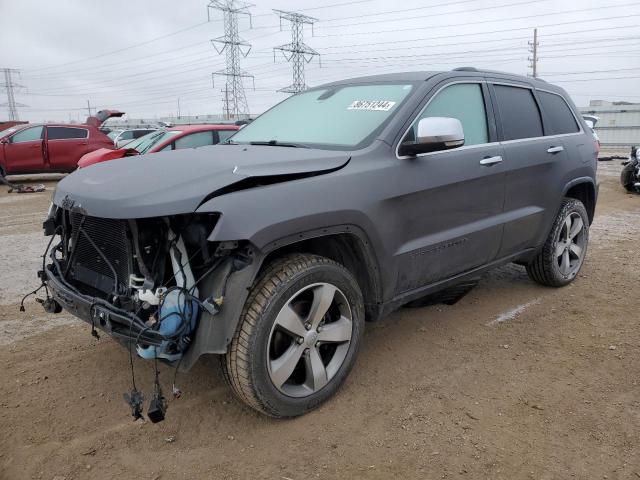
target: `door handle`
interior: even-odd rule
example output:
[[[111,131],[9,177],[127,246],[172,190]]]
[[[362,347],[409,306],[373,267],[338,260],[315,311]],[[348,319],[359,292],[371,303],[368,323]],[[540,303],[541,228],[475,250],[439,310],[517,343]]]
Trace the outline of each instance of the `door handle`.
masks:
[[[547,149],[547,153],[555,154],[556,153],[562,152],[564,149],[564,147],[562,146],[553,146]]]
[[[486,157],[479,161],[480,165],[486,166],[490,166],[499,163],[503,160],[501,156],[494,156],[492,157]]]

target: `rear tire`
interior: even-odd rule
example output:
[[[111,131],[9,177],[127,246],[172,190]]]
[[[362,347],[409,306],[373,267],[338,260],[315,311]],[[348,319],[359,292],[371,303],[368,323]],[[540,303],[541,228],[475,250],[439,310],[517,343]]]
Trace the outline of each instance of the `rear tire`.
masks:
[[[223,374],[237,397],[256,410],[273,417],[293,417],[301,415],[319,406],[336,392],[349,373],[355,360],[364,328],[364,306],[362,294],[355,279],[345,267],[329,259],[314,255],[295,254],[275,261],[263,273],[254,284],[241,315],[238,327],[226,354],[221,359]]]
[[[589,224],[588,216],[585,207],[579,200],[571,198],[564,198],[552,229],[542,249],[537,255],[526,267],[529,277],[536,282],[545,286],[558,287],[565,286],[574,280],[581,268],[585,258],[588,244]]]
[[[637,163],[636,161],[632,161],[627,164],[622,170],[620,180],[622,185],[628,193],[638,193],[634,185],[635,171]]]

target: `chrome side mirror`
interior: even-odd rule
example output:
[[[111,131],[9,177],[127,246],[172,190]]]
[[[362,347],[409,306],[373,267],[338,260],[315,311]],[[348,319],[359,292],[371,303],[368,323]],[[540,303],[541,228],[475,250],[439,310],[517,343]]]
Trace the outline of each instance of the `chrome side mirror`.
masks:
[[[400,145],[399,152],[402,155],[409,155],[414,156],[418,154],[423,153],[460,147],[464,144],[464,134],[461,122],[457,118],[441,117],[428,117],[420,120],[417,125],[416,140],[404,142]]]

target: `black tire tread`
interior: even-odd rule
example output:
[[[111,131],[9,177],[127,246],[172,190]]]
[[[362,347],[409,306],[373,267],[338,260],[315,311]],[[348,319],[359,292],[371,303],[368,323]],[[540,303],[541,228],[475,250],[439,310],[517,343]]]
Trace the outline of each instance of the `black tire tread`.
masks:
[[[312,267],[320,265],[332,265],[344,269],[342,265],[327,258],[309,254],[290,254],[274,261],[269,265],[255,282],[247,299],[235,334],[229,346],[228,352],[220,358],[223,375],[237,397],[253,408],[267,415],[277,417],[278,413],[269,408],[256,393],[249,370],[250,339],[270,301],[279,286],[301,273]]]
[[[554,287],[561,287],[568,283],[558,278],[553,269],[552,263],[554,260],[554,237],[559,226],[558,224],[563,221],[569,211],[579,209],[583,210],[586,218],[586,210],[583,204],[579,200],[572,198],[564,198],[552,229],[542,249],[530,263],[526,267],[527,274],[535,282],[545,286]]]

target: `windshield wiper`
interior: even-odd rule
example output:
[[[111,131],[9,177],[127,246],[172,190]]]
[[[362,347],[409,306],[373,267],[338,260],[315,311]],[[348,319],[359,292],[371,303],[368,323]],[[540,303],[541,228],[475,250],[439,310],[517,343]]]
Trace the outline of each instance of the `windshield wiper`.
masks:
[[[282,147],[303,148],[311,148],[306,145],[297,143],[284,142],[280,142],[276,140],[270,140],[268,141],[254,141],[248,142],[252,145],[278,146]]]

